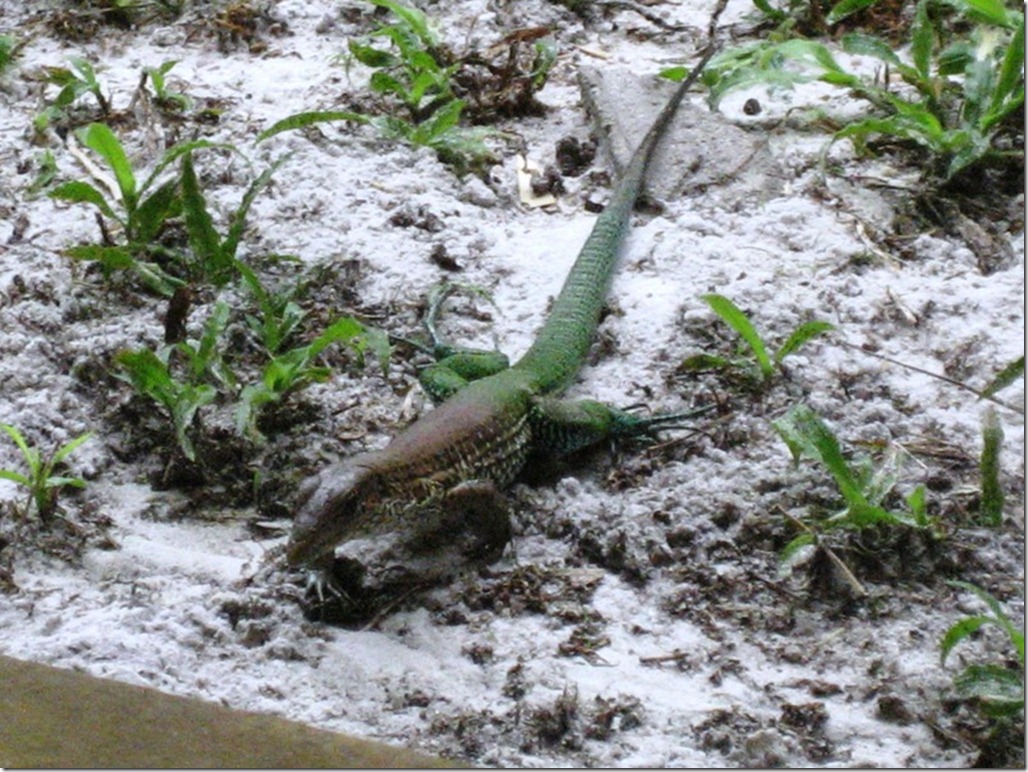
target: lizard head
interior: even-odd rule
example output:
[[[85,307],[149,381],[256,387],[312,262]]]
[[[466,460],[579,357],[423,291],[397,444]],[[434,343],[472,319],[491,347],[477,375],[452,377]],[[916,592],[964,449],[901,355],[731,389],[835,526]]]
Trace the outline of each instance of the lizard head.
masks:
[[[375,474],[368,465],[360,463],[360,457],[328,467],[304,482],[299,490],[298,507],[287,547],[287,562],[292,566],[311,565],[333,550],[338,544],[359,533],[369,501],[369,493],[375,489]]]

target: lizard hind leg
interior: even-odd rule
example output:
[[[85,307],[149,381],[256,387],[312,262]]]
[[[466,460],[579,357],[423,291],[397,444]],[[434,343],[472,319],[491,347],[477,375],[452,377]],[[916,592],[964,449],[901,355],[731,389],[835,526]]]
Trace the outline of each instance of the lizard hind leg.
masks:
[[[448,398],[472,381],[493,375],[507,369],[510,363],[508,357],[499,351],[459,347],[444,342],[438,331],[437,322],[443,305],[448,298],[461,288],[458,284],[446,283],[433,289],[429,296],[429,307],[424,320],[424,324],[436,362],[422,370],[418,377],[422,386],[433,402],[438,403]]]

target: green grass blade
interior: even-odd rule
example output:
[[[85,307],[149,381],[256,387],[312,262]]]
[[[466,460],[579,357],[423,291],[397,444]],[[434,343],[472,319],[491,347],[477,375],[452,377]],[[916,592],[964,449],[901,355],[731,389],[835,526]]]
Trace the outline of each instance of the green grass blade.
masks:
[[[73,439],[60,448],[54,455],[52,460],[52,464],[56,465],[65,459],[79,447],[93,436],[93,432],[87,432]]]
[[[753,0],[753,5],[772,21],[779,22],[788,18],[788,14],[774,7],[766,0]]]
[[[779,574],[782,576],[788,575],[799,557],[801,552],[806,548],[816,543],[816,538],[814,534],[809,532],[803,532],[794,537],[781,551],[778,556],[779,566]]]
[[[48,197],[73,203],[87,203],[96,206],[103,214],[112,219],[121,221],[107,201],[103,194],[95,187],[89,183],[82,181],[69,181],[58,186],[48,193]]]
[[[997,528],[1002,523],[1004,495],[999,478],[1000,466],[999,457],[1003,439],[1003,431],[995,408],[990,405],[986,410],[983,419],[983,444],[980,460],[981,493],[980,512],[983,523]]]
[[[851,508],[858,507],[874,509],[874,512],[861,510],[860,516],[875,517],[882,514],[869,504],[861,491],[860,487],[843,455],[837,438],[829,428],[808,406],[801,404],[793,407],[785,416],[772,422],[773,426],[793,452],[794,458],[797,458],[797,450],[818,460],[826,466],[834,478],[843,496]]]
[[[10,436],[21,452],[26,461],[32,459],[32,450],[28,445],[24,437],[18,429],[12,425],[6,424],[0,424],[0,428]]]
[[[172,412],[178,388],[171,376],[167,366],[154,352],[148,349],[141,349],[137,351],[124,351],[116,355],[115,362],[125,372],[116,374],[119,379],[124,380],[134,387],[138,392],[154,400]]]
[[[291,155],[287,154],[274,162],[259,175],[250,185],[232,216],[228,232],[222,247],[225,258],[234,261],[240,240],[244,231],[246,216],[255,199],[270,182],[273,175],[288,159]]]
[[[852,54],[871,56],[891,65],[901,65],[902,62],[893,49],[888,43],[878,37],[861,33],[848,33],[842,37],[841,41],[844,52]]]
[[[123,147],[117,137],[106,124],[92,123],[81,134],[82,143],[102,156],[114,173],[119,187],[126,210],[130,213],[135,209],[137,196],[136,179]]]
[[[169,180],[163,184],[155,191],[141,201],[134,214],[130,219],[130,236],[133,241],[144,244],[148,243],[156,237],[176,208],[177,200],[178,180]]]
[[[356,339],[365,331],[363,325],[352,317],[345,317],[338,320],[331,325],[309,345],[309,359],[313,359],[328,346],[334,343],[341,342],[345,343]]]
[[[833,25],[850,15],[874,4],[878,0],[842,0],[833,6],[825,18],[825,22],[829,25]]]
[[[43,484],[44,489],[67,487],[85,488],[87,484],[85,480],[76,477],[58,476],[48,476]]]
[[[1002,0],[949,0],[950,4],[977,21],[981,21],[1003,27],[1012,27],[1018,24],[1017,14],[1008,12]]]
[[[282,132],[306,127],[319,123],[344,120],[364,124],[369,122],[369,117],[363,114],[347,111],[313,111],[294,114],[275,123],[268,129],[260,133],[254,142],[259,143]]]
[[[833,324],[822,321],[813,321],[804,324],[797,328],[782,345],[775,354],[774,360],[780,363],[783,359],[796,351],[815,337],[835,329]]]
[[[948,585],[968,591],[977,596],[989,609],[993,615],[991,621],[1004,630],[1014,646],[1022,665],[1024,665],[1024,634],[1015,628],[998,601],[990,594],[981,588],[973,584],[958,580],[947,580]]]
[[[415,8],[404,6],[393,0],[371,0],[375,5],[388,9],[412,31],[424,47],[434,47],[438,45],[438,40],[429,27],[426,15],[422,12]]]
[[[177,144],[167,149],[144,183],[140,187],[141,191],[148,190],[165,169],[180,159],[185,154],[194,152],[195,150],[220,148],[234,152],[238,152],[237,148],[229,143],[217,143],[204,140],[193,141]]]
[[[1014,95],[1017,84],[1021,83],[1020,96],[1022,104],[1024,96],[1024,77],[1023,72],[1024,64],[1025,30],[1023,25],[1018,25],[1010,42],[1007,47],[989,110],[990,114],[998,113],[1005,100],[1010,96]]]
[[[210,215],[193,166],[191,153],[186,153],[182,158],[182,206],[190,246],[203,274],[217,286],[221,286],[228,280],[232,266],[231,260],[227,259],[222,249],[221,241],[215,229]]]
[[[1024,689],[1023,676],[999,665],[986,664],[969,666],[954,678],[954,686],[961,695],[967,698],[976,698],[986,703],[995,703],[998,710],[992,711],[994,715],[1007,715],[1018,711],[1024,707]]]
[[[928,528],[932,524],[927,512],[926,502],[927,490],[925,485],[919,483],[910,494],[905,497],[906,504],[910,509],[916,525],[921,528]]]
[[[23,474],[4,469],[0,469],[0,479],[5,479],[27,487],[32,487],[32,482],[29,477],[28,477]]]
[[[1004,367],[986,386],[982,391],[982,397],[986,398],[992,396],[1002,389],[1008,386],[1020,377],[1023,377],[1025,372],[1025,357],[1021,356]]]
[[[105,270],[113,270],[133,268],[136,262],[129,250],[124,247],[113,247],[85,244],[66,248],[61,254],[74,259],[95,261],[100,263]]]
[[[963,618],[950,627],[944,635],[940,643],[940,666],[944,666],[949,654],[955,646],[970,635],[977,631],[983,626],[992,622],[991,617],[980,615]]]
[[[718,294],[708,294],[701,297],[722,320],[738,333],[748,345],[756,358],[762,375],[766,378],[773,374],[774,368],[763,341],[746,315],[730,300],[726,297]]]
[[[919,0],[915,10],[915,19],[911,30],[912,56],[916,70],[923,80],[927,82],[930,77],[931,58],[934,41],[934,32],[927,11],[927,0]]]

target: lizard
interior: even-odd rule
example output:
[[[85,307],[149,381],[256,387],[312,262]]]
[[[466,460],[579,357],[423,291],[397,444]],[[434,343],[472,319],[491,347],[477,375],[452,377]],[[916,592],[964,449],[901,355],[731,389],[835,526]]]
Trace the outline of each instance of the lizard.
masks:
[[[412,543],[451,538],[455,528],[470,528],[482,544],[506,545],[512,534],[504,490],[515,480],[533,451],[562,456],[605,439],[635,436],[681,418],[686,414],[643,415],[590,400],[562,400],[557,396],[577,376],[591,345],[653,153],[685,95],[713,53],[711,47],[672,94],[624,168],[607,205],[598,216],[541,329],[527,351],[511,366],[499,352],[464,351],[442,344],[433,324],[441,299],[431,305],[425,321],[437,361],[420,374],[423,387],[439,404],[396,435],[384,449],[361,453],[326,468],[306,480],[299,490],[297,511],[286,548],[286,562],[293,567],[312,567],[330,558],[337,546],[354,538],[392,532],[407,534]]]

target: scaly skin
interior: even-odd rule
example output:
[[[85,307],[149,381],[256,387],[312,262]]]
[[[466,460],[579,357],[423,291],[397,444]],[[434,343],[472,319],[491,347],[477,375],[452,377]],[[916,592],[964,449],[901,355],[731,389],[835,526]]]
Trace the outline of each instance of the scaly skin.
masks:
[[[539,399],[563,390],[582,367],[593,337],[653,151],[684,96],[709,57],[709,52],[671,97],[633,155],[611,197],[576,260],[546,322],[530,349],[511,368],[472,382],[395,437],[384,450],[360,454],[328,468],[305,483],[287,551],[287,561],[294,566],[313,564],[347,539],[397,530],[415,536],[444,526],[447,513],[463,507],[466,494],[485,498],[511,484],[533,449],[533,426],[541,412]],[[632,421],[626,414],[595,403],[577,403],[568,410],[559,408],[549,412],[564,419],[580,419],[574,430],[575,438],[562,443],[562,453],[609,436],[630,433]],[[555,434],[566,434],[550,425],[535,434],[552,442]]]

